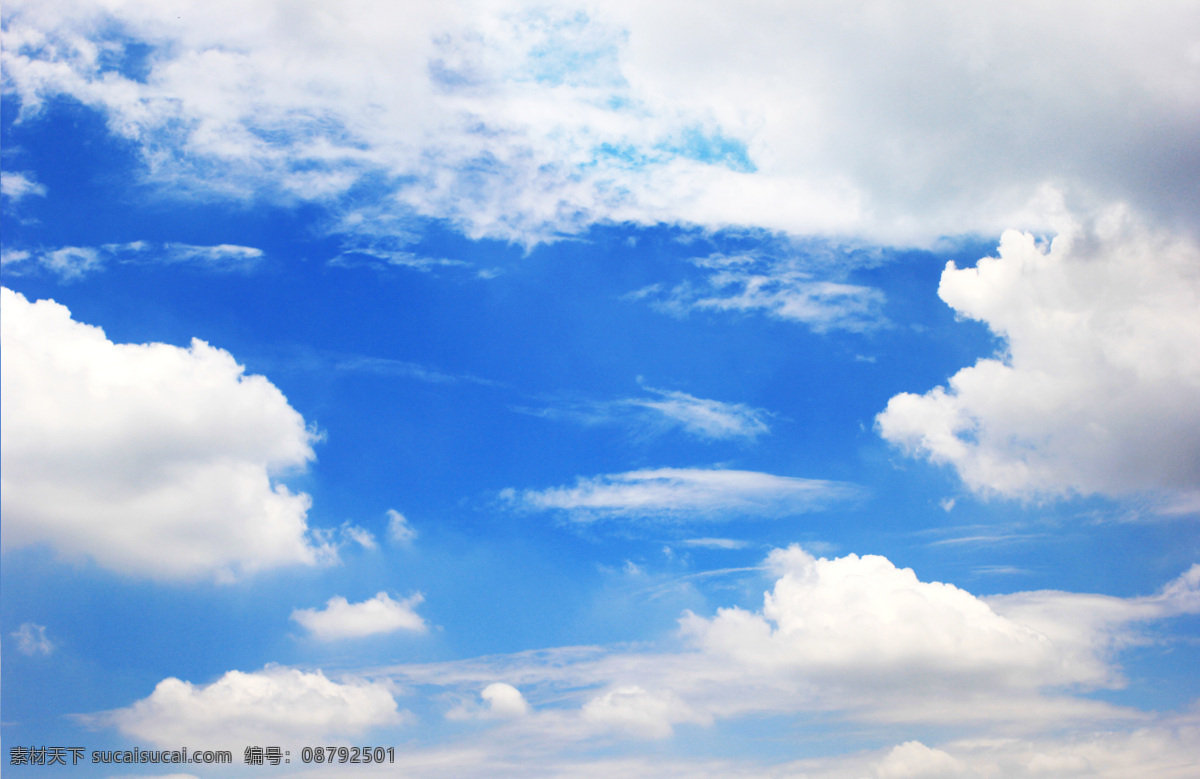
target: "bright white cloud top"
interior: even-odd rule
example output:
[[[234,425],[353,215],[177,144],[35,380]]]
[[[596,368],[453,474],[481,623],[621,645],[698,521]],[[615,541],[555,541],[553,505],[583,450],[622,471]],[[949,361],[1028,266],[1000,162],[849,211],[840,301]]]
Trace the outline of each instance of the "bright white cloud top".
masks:
[[[230,671],[209,685],[197,685],[171,677],[158,683],[150,696],[128,707],[94,717],[97,724],[113,725],[131,737],[166,747],[192,744],[244,746],[247,741],[308,743],[331,738],[342,739],[361,735],[373,727],[398,724],[403,718],[389,689],[383,684],[358,680],[332,681],[319,671],[311,673],[290,669],[269,667],[253,673]]]
[[[73,320],[67,308],[47,299],[33,303],[7,288],[2,290],[2,367],[3,537],[5,547],[46,544],[69,557],[89,557],[108,569],[159,579],[181,579],[208,576],[227,578],[281,565],[314,564],[327,551],[310,543],[305,520],[311,499],[271,480],[273,475],[304,467],[313,457],[313,433],[279,390],[263,377],[247,375],[230,354],[196,339],[187,349],[164,344],[115,344],[100,329]]]
[[[1002,724],[1005,733],[1035,735],[1071,724],[1145,721],[1142,713],[1087,698],[1086,692],[1124,687],[1118,653],[1144,640],[1147,625],[1200,612],[1200,565],[1194,566],[1153,595],[1126,599],[1046,590],[983,599],[951,584],[925,581],[878,555],[817,558],[795,545],[770,552],[765,565],[777,578],[758,610],[721,607],[711,619],[685,612],[679,621],[682,651],[578,647],[467,661],[395,667],[388,672],[401,684],[439,684],[453,689],[505,677],[521,684],[537,709],[526,725],[531,731],[552,729],[577,738],[608,732],[636,738],[667,739],[684,723],[707,728],[728,719],[821,712],[824,718],[926,725]],[[557,703],[553,710],[538,705],[541,699]],[[575,708],[561,706],[565,696]]]
[[[324,641],[357,638],[400,631],[424,632],[428,629],[424,621],[414,610],[424,599],[420,594],[397,600],[393,599],[385,592],[379,592],[375,597],[359,603],[350,603],[343,596],[335,596],[329,599],[324,609],[295,609],[290,617],[316,638]]]
[[[511,685],[500,682],[495,682],[484,688],[479,695],[487,705],[488,714],[495,717],[509,718],[525,716],[531,708],[518,689]]]
[[[521,508],[540,511],[557,510],[565,512],[572,520],[584,522],[608,518],[663,520],[721,520],[735,516],[774,517],[817,510],[832,502],[854,498],[861,492],[853,485],[836,482],[780,476],[750,471],[692,468],[661,468],[577,479],[575,485],[517,492],[511,488],[501,492],[501,498]]]
[[[990,688],[1014,690],[1073,685],[1087,687],[1120,685],[1110,665],[1111,650],[1141,622],[1200,611],[1200,565],[1191,568],[1157,595],[1134,600],[1062,593],[1022,593],[982,600],[950,584],[920,581],[911,569],[898,569],[885,557],[850,555],[835,559],[815,558],[798,546],[771,552],[766,564],[780,576],[758,614],[741,609],[721,609],[713,620],[687,615],[680,624],[706,653],[725,657],[751,672],[818,679],[834,688],[849,688],[884,696],[899,686],[932,697],[970,691],[978,694]]]
[[[1194,53],[1197,10],[1188,2],[1094,4],[1083,0],[1033,8],[1005,2],[919,6],[898,2],[756,4],[732,16],[722,3],[663,4],[386,3],[363,0],[328,8],[272,1],[207,5],[202,15],[190,3],[88,3],[15,0],[5,5],[4,69],[7,88],[20,97],[26,117],[62,93],[107,113],[112,130],[141,144],[153,178],[183,190],[332,201],[369,176],[399,180],[395,201],[346,210],[340,227],[359,248],[389,249],[389,218],[411,213],[449,219],[469,233],[528,241],[583,229],[596,221],[682,222],[714,227],[751,225],[799,234],[860,234],[888,242],[927,242],[946,234],[1046,226],[1025,207],[1043,182],[1064,181],[1083,198],[1128,199],[1168,220],[1188,215],[1197,205],[1192,172],[1173,161],[1197,157],[1193,120],[1200,107],[1200,58]],[[132,42],[155,47],[141,62],[144,78],[129,78],[106,65]],[[1110,110],[1116,94],[1124,110]]]
[[[1200,248],[1195,243],[1151,230],[1118,208],[1091,225],[1077,224],[1060,212],[1059,234],[1048,247],[1029,234],[1010,231],[1002,235],[997,258],[982,258],[975,268],[958,269],[951,262],[943,273],[938,295],[962,316],[982,321],[1004,341],[1006,352],[958,372],[949,381],[949,390],[939,387],[921,396],[906,393],[893,397],[877,420],[883,437],[931,460],[953,466],[971,490],[1014,497],[1060,496],[1068,493],[1121,495],[1140,491],[1197,492],[1200,488]]]

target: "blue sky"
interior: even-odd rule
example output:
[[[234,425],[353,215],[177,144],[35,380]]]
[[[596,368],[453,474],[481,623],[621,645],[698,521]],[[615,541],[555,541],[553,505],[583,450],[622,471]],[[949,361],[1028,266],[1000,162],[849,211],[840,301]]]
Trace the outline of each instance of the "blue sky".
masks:
[[[753,5],[424,3],[123,2],[6,2],[2,40],[3,480],[0,636],[5,771],[116,776],[378,774],[416,776],[1190,776],[1200,764],[1200,534],[1200,239],[1196,234],[1200,18],[1191,4],[1065,3],[1043,10],[982,2],[969,8],[883,3]],[[11,747],[231,749],[234,766],[12,766]],[[302,747],[392,746],[396,763],[348,769],[301,762]],[[290,749],[289,765],[243,766],[249,745]]]

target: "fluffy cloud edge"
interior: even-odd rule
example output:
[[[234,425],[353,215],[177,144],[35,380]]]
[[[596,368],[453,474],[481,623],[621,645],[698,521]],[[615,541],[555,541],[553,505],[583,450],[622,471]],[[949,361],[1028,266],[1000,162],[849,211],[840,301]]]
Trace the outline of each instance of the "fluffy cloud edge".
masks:
[[[980,495],[1026,500],[1042,500],[1094,494],[1123,498],[1150,495],[1168,513],[1190,512],[1200,485],[1200,336],[1200,244],[1150,227],[1125,208],[1112,208],[1094,221],[1081,221],[1066,211],[1057,193],[1047,192],[1045,209],[1052,214],[1059,234],[1047,245],[1026,232],[1008,231],[1002,236],[997,257],[981,259],[974,268],[959,269],[951,262],[942,274],[938,295],[960,315],[984,322],[1005,343],[1005,352],[958,371],[948,382],[921,395],[903,393],[893,397],[875,419],[879,434],[911,455],[953,468],[968,488]]]
[[[744,717],[816,714],[878,728],[934,727],[970,734],[1003,733],[1010,737],[1111,726],[1148,727],[1158,715],[1091,699],[1090,691],[1121,688],[1120,652],[1142,641],[1143,628],[1182,614],[1200,613],[1200,565],[1194,565],[1153,595],[1125,598],[1077,593],[1032,592],[982,598],[950,584],[919,579],[913,572],[874,555],[817,558],[795,545],[769,553],[765,566],[776,578],[760,609],[720,608],[711,618],[684,612],[674,647],[567,647],[440,663],[396,666],[372,671],[403,685],[433,685],[474,698],[476,690],[493,684],[518,685],[532,706],[528,718],[510,724],[572,743],[611,739],[668,739],[681,724],[704,727]],[[458,712],[480,711],[477,703]]]
[[[328,600],[324,609],[295,609],[290,618],[307,630],[314,638],[324,641],[361,638],[369,636],[404,631],[423,633],[429,629],[423,618],[418,615],[414,608],[425,600],[421,593],[397,600],[391,598],[386,591],[381,591],[374,597],[358,603],[350,603],[343,596],[334,596]]]
[[[246,374],[230,353],[194,339],[188,349],[165,344],[116,344],[100,328],[73,320],[69,309],[49,299],[31,303],[22,295],[3,287],[2,412],[4,548],[47,544],[67,558],[89,558],[111,571],[163,580],[181,580],[213,576],[222,581],[281,565],[324,563],[336,558],[336,548],[317,540],[306,524],[310,496],[292,492],[272,477],[304,467],[316,457],[311,446],[320,438],[266,377]]]
[[[86,725],[115,728],[127,736],[167,747],[183,744],[242,745],[252,740],[280,743],[298,743],[329,739],[340,741],[363,734],[373,728],[400,725],[406,720],[386,683],[354,679],[333,682],[319,670],[310,672],[274,666],[255,672],[230,671],[208,685],[197,685],[175,678],[163,679],[149,696],[126,708],[82,717]]]
[[[373,246],[372,224],[422,216],[446,220],[468,234],[529,243],[579,233],[600,222],[691,223],[715,229],[741,224],[796,234],[856,235],[893,244],[929,244],[946,235],[996,232],[1006,223],[1045,227],[1026,203],[1041,183],[1065,178],[1089,197],[1134,199],[1166,220],[1188,213],[1195,193],[1186,168],[1168,161],[1195,156],[1195,52],[1175,3],[1148,10],[1127,2],[1093,15],[1085,2],[1040,8],[1034,25],[1027,10],[1000,3],[956,7],[938,15],[902,4],[850,3],[833,15],[820,3],[737,15],[697,10],[686,28],[664,21],[678,15],[626,1],[591,9],[483,3],[451,8],[422,2],[409,9],[401,26],[383,9],[363,4],[391,37],[376,36],[353,5],[337,18],[313,11],[293,12],[283,24],[274,3],[238,8],[239,26],[180,21],[175,11],[140,5],[91,8],[14,0],[6,5],[4,88],[19,99],[24,121],[57,96],[68,95],[104,113],[113,132],[140,143],[152,177],[176,193],[204,192],[235,200],[260,197],[335,203],[363,179],[401,181],[389,213],[342,204],[336,223],[364,235],[361,250],[395,252],[393,245]],[[109,56],[133,44],[154,49],[143,78],[105,66]],[[754,41],[755,56],[711,57],[729,41]],[[898,87],[918,80],[940,87],[897,101]],[[366,90],[362,73],[373,73],[375,87]],[[780,67],[797,78],[777,79]]]

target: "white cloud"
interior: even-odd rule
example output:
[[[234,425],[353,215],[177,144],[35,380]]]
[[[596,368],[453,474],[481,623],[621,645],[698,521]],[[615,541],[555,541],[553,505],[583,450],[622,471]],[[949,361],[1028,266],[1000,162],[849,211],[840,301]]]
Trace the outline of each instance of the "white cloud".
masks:
[[[227,244],[204,246],[174,242],[158,243],[137,241],[121,244],[106,244],[99,247],[64,247],[52,250],[14,251],[7,254],[4,263],[9,272],[23,273],[32,267],[39,266],[56,274],[64,281],[74,280],[103,269],[112,262],[169,265],[182,264],[195,266],[216,272],[248,272],[258,265],[263,256],[262,250],[251,247]]]
[[[398,751],[395,764],[384,769],[414,778],[485,777],[489,779],[522,779],[531,775],[596,779],[615,776],[645,779],[781,779],[792,776],[807,779],[942,779],[963,777],[1067,779],[1071,777],[1093,777],[1101,779],[1192,779],[1200,756],[1200,732],[1195,715],[1186,714],[1123,730],[1090,727],[1028,739],[1002,736],[940,741],[933,747],[912,739],[874,751],[855,750],[772,764],[760,754],[739,758],[677,757],[677,750],[608,750],[603,756],[575,753],[555,738],[539,739],[531,732],[517,733],[511,727],[488,732],[471,732],[470,741]],[[338,767],[312,766],[287,776],[316,778],[341,776]],[[535,726],[554,726],[547,719]]]
[[[668,738],[678,723],[706,724],[747,717],[818,714],[885,733],[911,733],[913,725],[974,737],[1014,737],[1074,731],[1084,733],[1120,722],[1130,727],[1147,727],[1154,715],[1093,700],[1085,693],[1124,685],[1117,661],[1122,650],[1149,640],[1145,628],[1180,614],[1200,614],[1200,565],[1194,566],[1154,595],[1127,599],[1078,593],[1036,592],[981,598],[950,584],[921,581],[913,572],[873,555],[819,559],[794,546],[773,551],[766,560],[776,579],[759,610],[720,608],[712,618],[684,612],[678,644],[632,647],[569,647],[443,663],[400,666],[382,671],[402,685],[438,685],[472,698],[479,686],[498,682],[519,685],[536,710],[506,740],[550,738],[560,744],[610,736]],[[900,750],[872,758],[874,767],[898,775],[902,767],[950,765],[934,750],[904,745]],[[975,765],[961,750],[938,747],[956,760]],[[874,770],[864,763],[858,777]]]
[[[875,775],[880,779],[895,777],[950,777],[973,776],[1020,777],[1103,777],[1129,779],[1150,776],[1183,779],[1193,774],[1200,755],[1196,739],[1200,732],[1195,716],[1184,716],[1124,731],[1096,731],[1042,736],[1031,740],[1012,738],[980,738],[951,741],[933,749],[917,741],[907,742],[892,749],[884,760],[873,765]],[[829,776],[862,776],[854,773],[854,757],[844,756],[834,762],[843,764]]]
[[[48,655],[52,653],[55,647],[46,634],[46,627],[30,622],[26,622],[10,635],[16,639],[18,652],[28,655]]]
[[[1189,3],[1109,3],[1100,14],[1088,0],[1029,6],[998,1],[930,7],[899,2],[769,4],[730,12],[727,4],[614,2],[603,4],[498,2],[389,4],[366,0],[343,3],[335,15],[320,5],[222,0],[201,15],[193,2],[94,4],[67,0],[9,0],[2,48],[5,91],[20,97],[24,122],[47,100],[64,93],[106,112],[111,129],[142,146],[151,176],[181,191],[330,202],[361,181],[393,181],[394,219],[412,213],[446,219],[470,233],[526,241],[580,231],[597,222],[681,222],[713,227],[748,225],[800,234],[858,235],[896,244],[1009,226],[1043,228],[1025,206],[1040,183],[1057,181],[1104,202],[1126,200],[1165,219],[1195,220],[1194,170],[1178,161],[1196,159],[1200,63],[1194,55],[1195,10]],[[141,78],[128,77],[110,67],[130,41],[153,47]]]
[[[306,515],[311,499],[273,481],[272,477],[305,466],[314,456],[311,445],[316,438],[280,391],[262,376],[247,375],[230,354],[196,339],[187,349],[165,344],[115,344],[99,328],[74,321],[66,308],[50,300],[31,302],[5,287],[2,295],[2,392],[0,438],[3,460],[3,541],[5,548],[45,544],[70,557],[88,556],[107,569],[160,579],[179,579],[213,575],[223,578],[287,564],[312,564],[332,551],[314,546],[307,536]]]
[[[1119,650],[1143,640],[1137,629],[1138,625],[1181,615],[1200,613],[1200,564],[1195,564],[1155,595],[1125,599],[1108,596],[1049,591],[1023,592],[985,598],[985,602],[1000,615],[1036,630],[1052,640],[1062,661],[1079,668],[1090,668],[1087,674],[1108,686],[1119,686],[1123,680],[1107,661]]]
[[[938,295],[962,316],[982,321],[1005,342],[1007,352],[958,371],[948,384],[920,395],[906,393],[893,397],[876,421],[883,437],[911,452],[954,467],[965,483],[977,493],[1026,498],[1096,493],[1114,495],[1156,490],[1179,495],[1200,491],[1200,316],[1200,245],[1151,230],[1118,208],[1091,225],[1079,225],[1059,210],[1059,234],[1047,248],[1031,235],[1008,230],[1002,237],[997,258],[982,258],[975,268],[958,269],[951,262],[943,273]]]
[[[11,252],[6,258],[6,270],[15,273],[23,273],[28,266],[36,264],[54,273],[63,281],[71,281],[79,279],[102,268],[105,260],[97,249],[89,247],[64,247],[54,250],[34,252],[20,251]]]
[[[559,405],[531,412],[543,417],[568,419],[586,424],[622,423],[634,425],[642,432],[654,433],[662,429],[677,428],[689,434],[705,440],[752,439],[771,431],[766,419],[772,415],[765,410],[746,405],[696,397],[685,392],[644,387],[652,396]]]
[[[32,173],[24,172],[5,172],[0,175],[0,195],[14,202],[18,201],[28,196],[46,196],[46,187],[35,180]]]
[[[114,247],[118,252],[122,251],[152,252],[158,255],[141,259],[132,259],[122,261],[133,261],[158,262],[166,264],[192,264],[211,270],[228,272],[235,271],[243,272],[254,268],[261,260],[263,256],[262,250],[257,248],[230,244],[223,244],[206,246],[172,242],[159,245],[138,243]]]
[[[340,528],[340,532],[345,538],[367,550],[373,550],[378,549],[378,543],[371,532],[359,526],[354,525],[347,521]]]
[[[744,548],[748,546],[748,542],[740,540],[720,538],[695,538],[693,539],[685,539],[679,542],[682,545],[692,547],[730,550]]]
[[[802,263],[744,255],[734,256],[715,255],[692,262],[708,271],[703,285],[698,287],[687,281],[667,291],[657,284],[629,294],[629,299],[645,299],[661,310],[679,316],[698,311],[748,312],[759,311],[779,319],[802,322],[818,333],[835,329],[863,331],[881,327],[885,322],[881,309],[885,298],[882,291],[869,287],[814,278],[814,270],[804,268]]]
[[[710,724],[712,718],[696,713],[672,692],[652,693],[635,685],[617,687],[589,700],[582,708],[583,719],[587,722],[637,738],[655,739],[669,737],[673,732],[673,725],[683,722]]]
[[[250,743],[306,743],[359,736],[374,727],[399,724],[403,718],[386,684],[357,680],[331,681],[320,670],[310,673],[292,669],[270,667],[253,673],[230,671],[211,684],[200,686],[171,677],[158,683],[151,695],[125,708],[86,718],[94,724],[117,727],[125,736],[165,746],[196,744],[219,746]]]
[[[846,483],[788,477],[749,471],[693,468],[661,468],[577,479],[574,486],[517,492],[511,488],[501,492],[501,498],[527,510],[562,510],[573,520],[582,522],[621,517],[671,520],[720,519],[736,516],[780,516],[816,510],[833,501],[849,499],[858,494],[857,488]]]
[[[920,582],[911,569],[896,569],[886,558],[870,555],[817,560],[797,546],[771,552],[767,562],[780,577],[758,613],[737,608],[721,609],[712,620],[686,614],[681,627],[707,653],[725,657],[745,667],[771,673],[812,675],[843,684],[875,686],[881,694],[892,685],[931,684],[1016,687],[1103,681],[1103,672],[1088,664],[1064,666],[1057,647],[1041,632],[996,614],[985,602],[950,584]]]
[[[402,630],[424,632],[427,628],[423,619],[415,612],[414,607],[423,601],[423,595],[417,594],[405,599],[394,600],[385,592],[379,592],[374,598],[352,604],[340,595],[330,598],[324,610],[310,609],[297,609],[292,612],[291,619],[297,622],[318,639],[329,640],[356,638]]]
[[[410,546],[418,535],[416,530],[410,525],[404,515],[393,509],[388,509],[386,513],[388,520],[388,536],[394,542],[403,546]]]
[[[646,389],[658,396],[654,398],[631,398],[616,402],[622,405],[645,408],[657,413],[667,420],[682,427],[688,433],[707,439],[754,438],[770,430],[765,420],[768,412],[742,404],[724,402],[696,397],[680,391],[660,390],[648,387]]]
[[[966,765],[945,752],[937,749],[932,749],[918,741],[909,741],[894,747],[883,760],[874,767],[874,773],[877,779],[949,779],[969,775]]]
[[[402,249],[391,250],[376,247],[348,249],[329,261],[329,265],[341,267],[368,267],[380,270],[388,268],[400,267],[425,272],[431,272],[436,268],[446,268],[450,267],[471,268],[472,264],[465,261],[424,256]]]
[[[480,695],[487,705],[489,714],[498,717],[507,718],[524,716],[529,713],[529,705],[518,689],[511,685],[500,682],[495,682],[484,688]]]

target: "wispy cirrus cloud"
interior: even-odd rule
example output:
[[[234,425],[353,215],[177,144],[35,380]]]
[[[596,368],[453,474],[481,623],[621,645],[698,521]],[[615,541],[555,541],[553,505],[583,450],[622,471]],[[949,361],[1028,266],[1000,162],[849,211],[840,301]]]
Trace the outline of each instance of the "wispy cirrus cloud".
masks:
[[[46,626],[30,622],[26,622],[10,635],[16,640],[18,652],[28,655],[49,655],[55,650],[55,644],[48,639]]]
[[[47,192],[46,187],[38,182],[30,172],[14,172],[6,171],[0,174],[0,195],[14,203],[30,196],[45,196]]]
[[[583,401],[555,403],[542,408],[521,410],[544,417],[569,420],[589,425],[624,424],[645,435],[677,428],[690,435],[707,440],[752,439],[770,432],[768,420],[772,415],[766,410],[742,404],[697,397],[681,391],[658,389],[642,385],[649,395],[605,401]]]
[[[55,249],[17,250],[6,252],[3,258],[5,270],[14,273],[26,273],[37,267],[52,272],[64,281],[75,280],[103,269],[112,263],[178,265],[188,265],[219,273],[250,272],[263,260],[263,251],[253,247],[225,244],[205,246],[174,242],[158,243],[141,241],[119,244],[106,244],[95,247],[68,246]]]
[[[683,546],[699,548],[730,550],[740,549],[749,546],[749,542],[735,539],[704,537],[706,538],[695,538],[682,540],[677,543]]]
[[[459,267],[470,268],[473,264],[460,260],[426,256],[405,250],[390,250],[372,247],[345,250],[330,261],[328,265],[342,267],[367,267],[379,269],[390,268],[405,268],[425,272],[431,272],[437,268]]]
[[[447,384],[464,383],[488,386],[499,386],[499,382],[463,373],[458,374],[448,373],[430,366],[409,361],[358,354],[323,353],[316,355],[309,355],[305,362],[327,366],[333,370],[346,372],[405,377],[436,384]]]
[[[818,510],[833,502],[851,499],[862,494],[860,488],[847,483],[782,476],[750,471],[696,468],[659,468],[577,479],[575,485],[536,490],[527,489],[519,492],[512,488],[501,491],[501,499],[517,509],[560,512],[574,522],[590,522],[602,519],[624,519],[679,522],[724,520],[736,517],[776,517]]]
[[[646,301],[659,310],[682,317],[694,312],[760,313],[776,318],[805,324],[817,332],[832,330],[866,331],[884,326],[886,322],[882,309],[885,297],[882,291],[871,287],[829,280],[818,275],[811,263],[797,259],[783,259],[745,255],[714,255],[691,260],[705,274],[701,283],[683,282],[669,288],[656,284],[629,293],[626,299]]]

